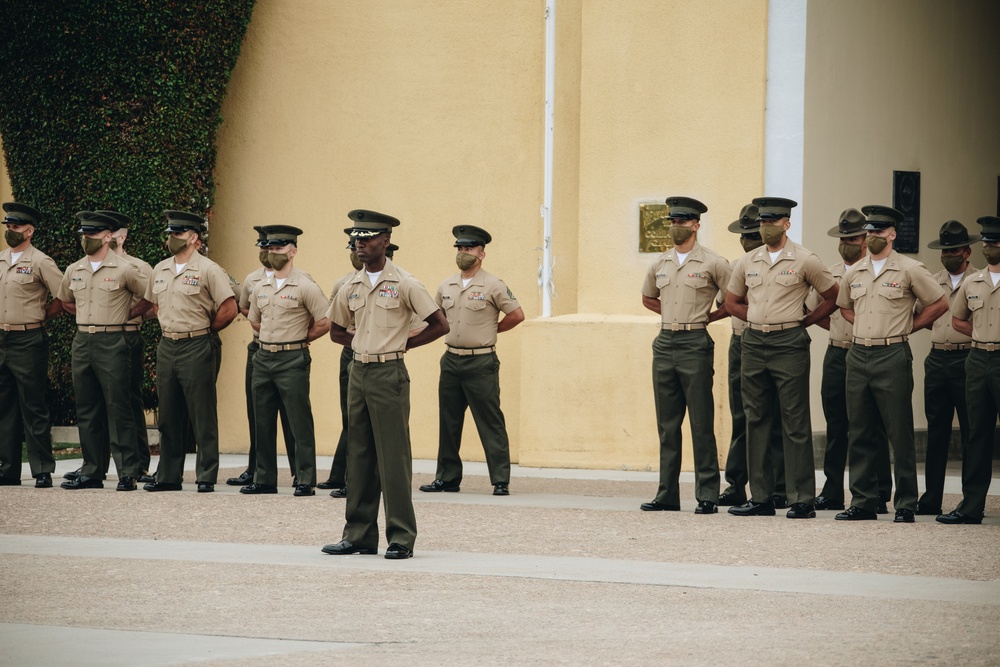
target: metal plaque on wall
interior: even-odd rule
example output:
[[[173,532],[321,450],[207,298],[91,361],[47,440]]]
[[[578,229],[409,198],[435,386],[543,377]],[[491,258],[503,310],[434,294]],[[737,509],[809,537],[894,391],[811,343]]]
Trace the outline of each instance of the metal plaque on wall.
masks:
[[[917,253],[919,248],[920,198],[920,172],[893,171],[893,207],[904,215],[903,221],[896,228],[896,238],[892,247],[898,252],[905,253]]]
[[[673,247],[673,243],[668,231],[670,224],[668,216],[669,208],[665,203],[650,203],[648,204],[640,204],[639,210],[640,214],[639,227],[639,251],[645,253],[662,253]]]

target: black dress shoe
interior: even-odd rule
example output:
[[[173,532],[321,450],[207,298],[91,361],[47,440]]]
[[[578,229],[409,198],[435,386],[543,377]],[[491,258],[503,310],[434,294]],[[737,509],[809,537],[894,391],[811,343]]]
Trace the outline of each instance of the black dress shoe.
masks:
[[[326,481],[318,483],[315,488],[324,489],[336,489],[343,488],[345,485],[341,482],[335,482],[332,478],[328,478]]]
[[[751,500],[741,506],[729,508],[728,513],[737,516],[776,516],[775,507],[772,502],[762,503],[758,503]]]
[[[718,506],[739,506],[744,504],[748,501],[745,493],[740,493],[735,490],[727,490],[719,495]]]
[[[249,484],[253,481],[253,472],[246,470],[237,477],[227,479],[226,484],[233,486],[245,486]]]
[[[277,485],[268,485],[255,483],[251,483],[242,487],[239,492],[242,494],[278,494]]]
[[[881,514],[883,515],[888,514],[887,504],[888,503],[884,500],[879,499],[876,510],[876,514]]]
[[[493,496],[510,496],[508,485],[508,483],[500,483],[494,484]]]
[[[146,491],[152,492],[175,491],[182,491],[182,483],[155,482],[145,484],[143,488]]]
[[[460,489],[460,482],[446,482],[437,478],[430,484],[423,485],[419,487],[419,490],[425,492],[458,492]]]
[[[783,509],[788,508],[787,497],[776,494],[773,494],[771,500],[771,501],[775,509]]]
[[[294,496],[302,497],[303,496],[315,496],[315,491],[310,485],[306,484],[301,484],[295,486]]]
[[[366,548],[357,546],[346,540],[342,540],[341,542],[324,546],[321,550],[324,553],[335,555],[349,555],[354,554],[369,555],[373,555],[377,554],[377,548]]]
[[[52,482],[51,473],[40,473],[35,479],[35,488],[50,488],[53,486]]]
[[[845,510],[845,504],[843,500],[837,500],[823,496],[820,496],[816,498],[814,506],[815,510]]]
[[[75,479],[61,483],[61,488],[74,490],[91,488],[98,489],[103,489],[104,487],[102,480],[97,479],[82,475],[78,475]]]
[[[793,503],[786,514],[786,518],[795,519],[808,519],[817,517],[813,506],[805,503]]]
[[[329,495],[335,498],[347,498],[347,489],[346,485],[340,488],[336,488],[331,491]]]
[[[899,509],[895,511],[895,516],[893,522],[896,523],[915,523],[914,514],[913,510],[904,509]]]
[[[936,521],[945,524],[952,525],[965,524],[978,525],[982,523],[983,517],[973,517],[962,513],[956,510],[947,514],[943,514],[936,517]]]
[[[850,521],[867,520],[877,520],[877,513],[854,506],[850,506],[846,511],[839,513],[835,516],[836,520]]]
[[[197,482],[197,493],[210,493],[214,491],[215,484],[207,482]]]
[[[137,489],[136,481],[133,477],[129,476],[123,476],[119,481],[116,487],[116,491],[133,491]]]
[[[156,480],[154,475],[147,472],[140,476],[137,481],[140,483],[146,484],[151,483],[155,483]]]
[[[387,549],[384,556],[387,559],[406,559],[413,556],[413,551],[410,549],[397,543],[391,543]]]
[[[22,483],[21,479],[10,479],[0,478],[0,486],[20,486]]]
[[[82,467],[73,471],[65,473],[63,476],[64,479],[69,480],[73,480],[81,475]]]
[[[937,516],[942,514],[942,509],[940,506],[935,508],[929,507],[928,505],[924,504],[918,502],[915,511],[915,515],[928,516]]]
[[[680,505],[671,505],[660,503],[654,499],[647,503],[643,503],[639,506],[642,511],[680,511]]]
[[[699,501],[698,505],[693,513],[698,514],[713,514],[718,513],[718,509],[717,504],[711,501]]]

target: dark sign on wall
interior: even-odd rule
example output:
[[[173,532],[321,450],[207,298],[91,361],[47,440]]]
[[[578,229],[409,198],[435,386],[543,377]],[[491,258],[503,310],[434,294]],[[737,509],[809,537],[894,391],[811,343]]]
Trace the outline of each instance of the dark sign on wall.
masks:
[[[919,245],[920,199],[920,172],[893,171],[893,207],[905,215],[902,222],[896,228],[897,236],[892,247],[898,252],[905,253],[918,253]]]

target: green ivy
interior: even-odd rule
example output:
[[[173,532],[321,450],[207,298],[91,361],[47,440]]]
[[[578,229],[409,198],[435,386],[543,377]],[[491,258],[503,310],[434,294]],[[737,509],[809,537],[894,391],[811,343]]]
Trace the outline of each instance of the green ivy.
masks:
[[[40,209],[46,217],[34,235],[34,244],[54,259],[61,269],[82,256],[74,216],[78,210],[114,209],[133,217],[126,251],[154,265],[167,255],[163,247],[164,209],[186,209],[210,216],[214,195],[215,144],[223,96],[251,16],[254,0],[0,0],[0,133],[15,199]],[[62,316],[49,324],[52,423],[75,424],[70,362],[73,316]],[[155,408],[154,352],[160,329],[153,320],[144,325],[145,359],[144,404]]]

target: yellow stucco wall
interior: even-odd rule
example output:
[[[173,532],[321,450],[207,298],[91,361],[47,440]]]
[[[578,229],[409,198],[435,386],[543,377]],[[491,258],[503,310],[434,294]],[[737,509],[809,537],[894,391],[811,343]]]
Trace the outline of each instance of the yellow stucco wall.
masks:
[[[915,256],[933,272],[941,270],[940,253],[926,248],[946,220],[957,219],[976,232],[978,217],[997,214],[997,179],[1000,174],[1000,88],[997,77],[1000,61],[995,39],[1000,25],[1000,4],[989,0],[915,0],[905,3],[844,0],[808,3],[804,193],[811,218],[804,223],[804,244],[821,255],[828,264],[837,260],[837,240],[825,235],[843,209],[871,204],[892,204],[892,170],[921,171],[921,207],[920,252]],[[916,428],[926,428],[923,406],[923,360],[930,347],[930,334],[924,330],[910,339],[914,358],[914,412]],[[819,372],[828,337],[817,329],[813,335],[813,375]],[[812,384],[813,429],[824,429],[817,382]],[[971,258],[976,266],[985,266],[978,243]]]

